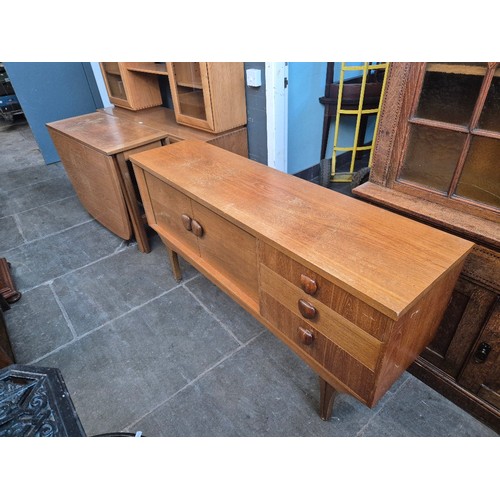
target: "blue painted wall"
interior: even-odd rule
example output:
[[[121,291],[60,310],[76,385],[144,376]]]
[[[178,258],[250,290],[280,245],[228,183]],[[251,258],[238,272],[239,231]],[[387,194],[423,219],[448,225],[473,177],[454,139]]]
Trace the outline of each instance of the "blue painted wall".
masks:
[[[90,63],[74,62],[55,63],[35,62],[12,62],[4,64],[31,129],[47,165],[59,161],[59,157],[46,128],[45,123],[92,112],[103,105]]]
[[[319,98],[324,95],[327,66],[327,62],[289,62],[288,113],[288,173],[295,174],[318,164],[320,159],[324,106],[319,103]],[[354,134],[356,122],[356,117],[342,117],[340,125],[338,145],[350,147],[354,144]],[[331,159],[333,151],[333,142],[335,127],[335,116],[332,120],[326,152],[326,157]],[[368,123],[367,140],[373,135],[374,124],[375,120],[370,118]],[[341,64],[339,61],[335,66],[334,76],[335,81],[339,81]],[[361,75],[361,72],[352,72],[348,76],[352,78]],[[359,62],[346,63],[352,65],[359,65]]]
[[[319,163],[321,146],[322,128],[324,107],[320,104],[318,99],[324,95],[326,72],[326,62],[289,62],[288,74],[288,173],[293,174],[306,169]]]

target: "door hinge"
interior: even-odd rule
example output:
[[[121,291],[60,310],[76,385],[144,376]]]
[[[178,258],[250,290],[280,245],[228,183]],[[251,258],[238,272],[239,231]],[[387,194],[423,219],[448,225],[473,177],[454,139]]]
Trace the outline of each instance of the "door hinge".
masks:
[[[288,86],[288,79],[286,76],[284,79],[284,88],[287,88]]]

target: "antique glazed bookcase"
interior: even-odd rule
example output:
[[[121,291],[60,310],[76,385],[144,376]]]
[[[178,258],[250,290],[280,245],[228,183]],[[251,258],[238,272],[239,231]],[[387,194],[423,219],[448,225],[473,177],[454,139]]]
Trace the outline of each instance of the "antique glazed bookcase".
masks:
[[[476,245],[467,259],[436,337],[411,367],[412,373],[496,430],[500,430],[500,302],[499,298],[500,280],[500,63],[454,63],[392,63],[389,71],[386,94],[381,112],[378,135],[369,181],[353,190],[354,194],[366,200],[473,241]]]

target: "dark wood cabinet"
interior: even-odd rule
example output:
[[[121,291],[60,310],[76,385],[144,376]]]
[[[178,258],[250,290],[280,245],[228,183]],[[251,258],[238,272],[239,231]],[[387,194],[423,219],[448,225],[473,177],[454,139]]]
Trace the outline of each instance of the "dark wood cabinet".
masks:
[[[499,366],[500,306],[500,168],[498,164],[500,149],[500,69],[499,63],[392,63],[389,70],[386,95],[382,106],[369,181],[354,189],[353,193],[367,201],[471,240],[476,244],[466,262],[434,339],[410,368],[410,372],[500,433],[500,370]]]

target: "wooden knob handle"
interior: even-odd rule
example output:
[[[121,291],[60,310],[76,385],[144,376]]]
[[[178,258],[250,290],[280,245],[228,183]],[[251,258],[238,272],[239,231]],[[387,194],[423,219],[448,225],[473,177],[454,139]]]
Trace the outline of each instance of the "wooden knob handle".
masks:
[[[191,223],[192,231],[197,237],[202,237],[204,233],[203,227],[195,220],[193,219]]]
[[[186,214],[182,214],[181,217],[182,223],[185,229],[189,231],[193,230],[192,229],[192,220],[190,216]]]
[[[307,276],[308,275],[301,274],[300,279],[301,286],[304,292],[310,295],[314,295],[317,291],[318,287],[317,282],[313,279]]]
[[[298,327],[298,332],[301,342],[305,345],[310,345],[313,343],[314,339],[314,335],[312,331],[302,327]]]
[[[316,316],[317,312],[314,306],[310,303],[302,299],[299,299],[298,303],[298,307],[300,312],[304,318],[311,319],[312,319]]]

